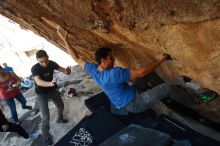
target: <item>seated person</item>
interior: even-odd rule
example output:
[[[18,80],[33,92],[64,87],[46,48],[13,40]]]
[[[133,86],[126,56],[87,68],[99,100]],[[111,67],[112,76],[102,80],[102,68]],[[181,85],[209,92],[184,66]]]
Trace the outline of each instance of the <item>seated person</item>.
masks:
[[[21,86],[29,89],[30,88],[33,86],[33,82],[27,78],[24,78],[21,82]]]
[[[22,79],[20,85],[21,85],[20,90],[24,92],[33,87],[33,81],[27,78],[23,78],[25,79]]]
[[[7,63],[3,63],[4,69],[2,69],[6,72],[11,73],[9,72],[14,72],[13,68],[8,66]]]
[[[1,110],[0,111],[0,132],[15,132],[19,135],[26,139],[30,139],[29,138],[33,140],[34,139],[38,138],[39,136],[39,134],[32,134],[30,135],[20,126],[7,121],[7,120]]]

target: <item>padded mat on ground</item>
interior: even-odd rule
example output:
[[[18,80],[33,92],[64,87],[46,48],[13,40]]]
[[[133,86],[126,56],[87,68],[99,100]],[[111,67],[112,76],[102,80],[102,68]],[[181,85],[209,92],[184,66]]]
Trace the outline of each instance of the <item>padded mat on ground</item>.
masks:
[[[217,141],[201,134],[188,127],[184,125],[178,121],[169,117],[170,116],[164,115],[160,115],[156,121],[147,121],[144,123],[140,125],[147,128],[152,128],[166,133],[171,135],[174,139],[181,140],[188,140],[191,142],[192,146],[220,146],[220,142]]]
[[[107,96],[104,92],[100,92],[102,93],[97,94],[92,97],[91,97],[86,100],[85,101],[85,105],[93,112],[95,112],[102,108],[107,109],[105,110],[109,110],[110,108],[110,102]]]
[[[131,124],[129,126],[118,132],[108,139],[101,144],[100,146],[170,146],[172,142],[172,138],[167,134],[156,130],[142,127],[138,125]]]
[[[90,116],[86,117],[78,124],[71,130],[61,139],[54,145],[56,146],[96,146],[117,132],[126,127],[125,126],[120,120],[119,120],[115,117],[111,115],[108,111],[102,109],[94,113]]]
[[[174,123],[179,123],[176,125],[180,125],[186,129],[185,131],[180,129],[163,118],[162,117],[166,115],[161,116],[160,120],[155,121],[154,119],[155,113],[149,109],[143,113],[137,114],[131,114],[131,113],[127,116],[116,116],[117,118],[123,122],[123,124],[127,125],[132,124],[137,124],[143,126],[144,126],[142,123],[145,123],[145,126],[145,127],[150,128],[161,130],[161,131],[166,132],[172,136],[176,139],[180,140],[183,139],[187,139],[191,141],[193,145],[198,146],[208,145],[212,146],[220,146],[220,143],[206,136],[202,135],[188,127],[173,119],[168,117],[166,118],[168,119]],[[110,108],[110,103],[107,96],[102,92],[90,98],[85,102],[87,107],[92,111],[94,112],[101,108],[103,108],[109,110]],[[181,109],[187,110],[185,109],[189,109],[185,107]],[[147,123],[148,126],[146,126],[146,123]],[[170,105],[169,105],[169,106],[173,107]],[[179,107],[181,106],[176,106]]]
[[[106,96],[104,92],[102,92],[90,98],[85,101],[85,105],[94,113],[97,111],[99,111],[101,109],[105,109],[106,111],[110,111],[110,102],[107,96]],[[149,119],[154,119],[155,117],[155,112],[153,110],[149,109],[141,113],[136,114],[130,113],[126,116],[117,116],[119,115],[115,116],[122,121],[125,125],[135,124],[139,124]]]
[[[163,102],[164,103],[170,108],[187,115],[188,116],[192,117],[193,119],[200,123],[201,123],[218,131],[220,131],[220,124],[214,121],[208,119],[202,116],[197,112],[193,109],[185,106],[183,104],[179,103],[176,101],[169,98],[167,98],[162,100]]]

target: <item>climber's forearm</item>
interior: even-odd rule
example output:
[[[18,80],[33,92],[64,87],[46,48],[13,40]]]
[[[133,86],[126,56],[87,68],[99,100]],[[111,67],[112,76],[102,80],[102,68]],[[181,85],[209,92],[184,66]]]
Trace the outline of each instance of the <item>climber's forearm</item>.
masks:
[[[67,50],[68,50],[68,52],[75,61],[76,61],[80,58],[79,57],[77,53],[70,45],[68,41],[68,40],[67,38],[64,42]]]
[[[83,68],[85,63],[86,63],[86,61],[80,57],[79,56],[75,50],[71,47],[68,41],[68,38],[65,42],[64,40],[67,49],[72,58]]]
[[[67,50],[71,57],[83,68],[85,63],[86,63],[83,58],[80,57],[75,49],[73,48],[72,47],[69,42],[68,39],[68,32],[59,27],[57,31],[58,34],[62,40],[63,40]]]

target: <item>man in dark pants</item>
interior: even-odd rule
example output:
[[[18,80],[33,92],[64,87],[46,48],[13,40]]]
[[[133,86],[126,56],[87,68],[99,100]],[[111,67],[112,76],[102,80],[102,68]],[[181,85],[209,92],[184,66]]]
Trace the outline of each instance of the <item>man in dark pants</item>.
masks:
[[[55,88],[56,83],[56,79],[53,79],[53,74],[55,69],[67,75],[71,74],[71,70],[69,67],[65,69],[66,68],[61,67],[55,62],[49,59],[48,55],[47,55],[46,51],[42,50],[38,50],[40,51],[37,51],[36,56],[38,63],[33,66],[31,70],[35,81],[35,88],[37,99],[38,97],[39,106],[41,114],[42,122],[41,129],[44,143],[48,145],[52,145],[52,140],[49,133],[50,127],[49,123],[50,119],[50,115],[48,105],[48,100],[51,99],[56,106],[58,110],[58,115],[57,122],[60,123],[66,123],[69,121],[63,118],[63,116],[64,104],[61,98],[60,94]]]
[[[30,138],[29,137],[29,135],[21,126],[8,122],[1,110],[0,111],[0,132],[15,132],[19,135],[25,138],[26,139]]]

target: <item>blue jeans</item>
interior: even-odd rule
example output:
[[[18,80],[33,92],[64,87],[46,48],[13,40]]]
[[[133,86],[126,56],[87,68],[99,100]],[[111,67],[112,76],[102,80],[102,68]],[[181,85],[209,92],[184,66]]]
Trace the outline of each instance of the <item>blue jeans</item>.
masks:
[[[21,103],[22,107],[25,107],[26,106],[26,102],[27,102],[22,93],[21,93],[16,96],[14,98],[5,100],[6,104],[9,106],[12,117],[12,118],[15,122],[19,120],[18,119],[16,108],[16,105],[14,99],[15,98]]]

